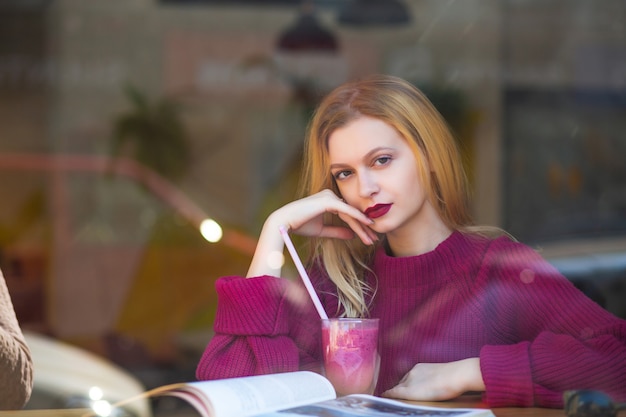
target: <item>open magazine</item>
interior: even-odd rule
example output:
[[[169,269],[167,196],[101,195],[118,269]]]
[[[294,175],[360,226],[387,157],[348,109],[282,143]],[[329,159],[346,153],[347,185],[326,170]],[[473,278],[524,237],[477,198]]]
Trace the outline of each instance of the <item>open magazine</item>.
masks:
[[[355,417],[364,416],[375,417],[404,416],[439,417],[465,417],[494,416],[490,409],[445,408],[410,405],[402,402],[365,395],[353,395],[337,398],[333,386],[324,376],[313,372],[299,371],[293,372],[206,381],[173,384],[156,388],[144,393],[144,397],[166,395],[178,397],[186,401],[195,408],[202,417],[248,417],[252,416],[277,417],[321,416],[334,417]],[[120,406],[137,398],[131,398],[115,405]]]

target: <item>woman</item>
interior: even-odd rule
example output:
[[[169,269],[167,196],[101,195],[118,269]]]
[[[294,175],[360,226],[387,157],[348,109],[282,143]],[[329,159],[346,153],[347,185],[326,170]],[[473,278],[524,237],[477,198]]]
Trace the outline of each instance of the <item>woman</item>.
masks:
[[[376,393],[389,397],[424,401],[450,399],[468,391],[481,391],[489,406],[562,406],[562,391],[569,389],[592,388],[604,390],[618,399],[626,400],[626,324],[589,300],[534,251],[493,228],[472,226],[468,208],[468,189],[455,142],[444,121],[424,95],[405,80],[381,75],[339,86],[322,101],[309,126],[305,157],[304,197],[273,212],[265,222],[247,277],[225,277],[217,281],[219,304],[215,322],[215,333],[198,365],[197,377],[205,379],[320,368],[320,320],[310,301],[287,280],[279,279],[281,270],[266,263],[272,253],[284,250],[278,226],[285,226],[293,233],[309,237],[313,249],[308,271],[329,316],[368,316],[380,318],[381,371]]]

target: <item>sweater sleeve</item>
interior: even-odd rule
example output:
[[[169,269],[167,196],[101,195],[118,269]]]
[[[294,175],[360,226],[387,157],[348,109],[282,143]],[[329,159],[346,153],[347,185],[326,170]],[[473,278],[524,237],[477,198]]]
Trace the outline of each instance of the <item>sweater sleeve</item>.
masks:
[[[25,341],[17,320],[4,278],[0,272],[0,409],[21,409],[30,397],[33,381],[33,368],[30,351]]]
[[[218,306],[214,327],[214,335],[205,350],[197,367],[196,376],[201,380],[293,371],[301,369],[318,370],[320,353],[319,339],[320,331],[319,318],[303,287],[296,282],[290,280],[268,276],[251,278],[225,277],[217,281]]]
[[[569,389],[595,389],[604,391],[620,402],[626,400],[626,322],[612,315],[588,298],[532,249],[520,244],[501,239],[494,243],[485,258],[477,281],[486,295],[487,320],[501,339],[498,343],[483,346],[480,353],[481,369],[486,388],[485,399],[490,406],[529,406],[562,407],[562,392]]]

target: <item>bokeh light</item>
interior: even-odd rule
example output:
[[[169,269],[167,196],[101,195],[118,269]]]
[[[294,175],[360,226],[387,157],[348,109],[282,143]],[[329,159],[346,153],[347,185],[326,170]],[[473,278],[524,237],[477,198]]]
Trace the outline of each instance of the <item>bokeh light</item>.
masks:
[[[284,264],[285,259],[283,253],[282,253],[278,251],[272,251],[268,256],[267,262],[269,267],[273,269],[277,269],[281,268]]]
[[[203,237],[208,241],[214,243],[220,241],[223,235],[223,231],[221,226],[215,221],[211,219],[207,218],[207,219],[203,220],[200,226],[200,231]]]

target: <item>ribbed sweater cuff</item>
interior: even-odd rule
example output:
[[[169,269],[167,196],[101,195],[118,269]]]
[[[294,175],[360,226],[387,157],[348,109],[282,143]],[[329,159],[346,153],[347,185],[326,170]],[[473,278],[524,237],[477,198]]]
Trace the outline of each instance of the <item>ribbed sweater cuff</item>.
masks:
[[[528,407],[534,405],[532,378],[530,368],[529,343],[520,343],[515,345],[499,346],[484,346],[480,353],[480,365],[483,378],[486,388],[484,399],[490,407],[513,406],[519,406]]]
[[[288,334],[288,324],[285,318],[287,315],[281,314],[281,310],[286,307],[284,296],[287,283],[284,279],[268,276],[264,276],[252,278],[232,277],[221,277],[216,283],[216,288],[219,306],[214,323],[215,333],[237,335],[253,336],[255,335],[272,336]]]

